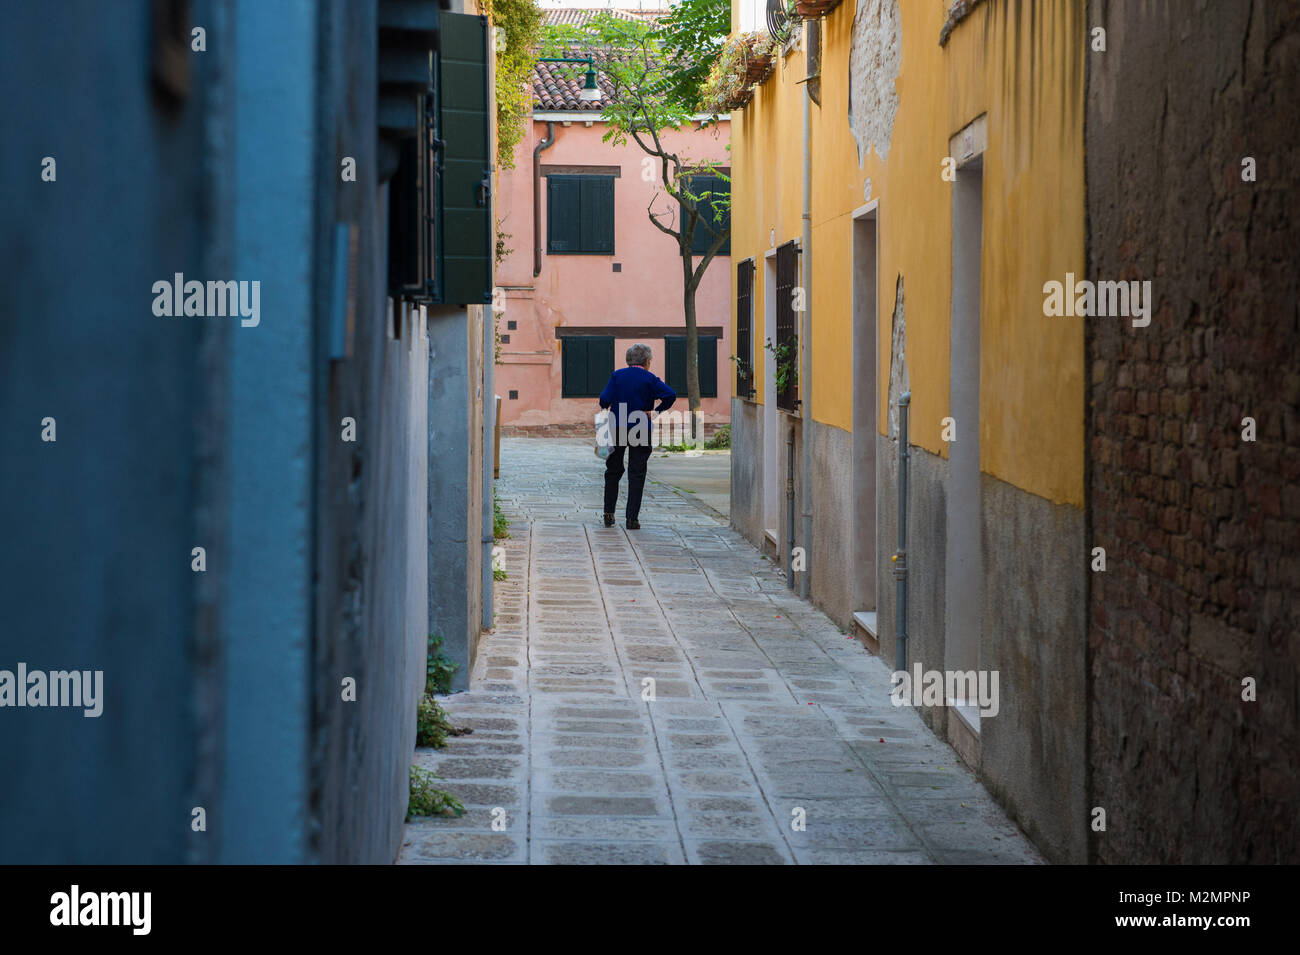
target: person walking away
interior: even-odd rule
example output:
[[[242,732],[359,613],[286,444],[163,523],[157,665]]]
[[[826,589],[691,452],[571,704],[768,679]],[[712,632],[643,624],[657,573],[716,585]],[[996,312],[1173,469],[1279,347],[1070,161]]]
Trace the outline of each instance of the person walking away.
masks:
[[[676,392],[648,369],[653,355],[649,346],[638,343],[626,350],[626,368],[614,371],[599,398],[600,408],[610,410],[610,425],[615,444],[606,460],[604,503],[604,526],[613,527],[626,452],[627,459],[628,491],[626,510],[627,529],[640,529],[639,512],[652,447],[649,411],[663,412],[675,402]]]

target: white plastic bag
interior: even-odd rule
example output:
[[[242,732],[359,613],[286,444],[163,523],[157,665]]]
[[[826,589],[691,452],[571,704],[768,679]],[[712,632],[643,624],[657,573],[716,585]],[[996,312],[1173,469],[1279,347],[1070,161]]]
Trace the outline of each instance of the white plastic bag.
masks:
[[[596,437],[595,454],[602,459],[608,457],[613,447],[613,440],[610,425],[610,417],[608,409],[602,409],[594,418]]]

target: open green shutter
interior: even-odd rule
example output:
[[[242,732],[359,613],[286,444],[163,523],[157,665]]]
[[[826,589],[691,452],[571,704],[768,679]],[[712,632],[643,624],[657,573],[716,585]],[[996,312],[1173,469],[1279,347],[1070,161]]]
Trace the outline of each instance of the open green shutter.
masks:
[[[440,14],[441,42],[437,56],[439,137],[443,142],[440,183],[441,301],[450,305],[492,302],[494,234],[492,215],[489,99],[488,88],[489,64],[487,21],[485,17],[448,13]]]
[[[580,213],[580,180],[574,176],[548,176],[547,204],[548,228],[548,252],[573,252],[581,250]]]

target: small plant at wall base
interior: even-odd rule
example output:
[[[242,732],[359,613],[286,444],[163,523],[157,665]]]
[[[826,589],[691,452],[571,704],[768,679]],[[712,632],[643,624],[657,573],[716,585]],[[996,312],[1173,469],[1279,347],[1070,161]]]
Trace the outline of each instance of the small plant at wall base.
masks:
[[[447,659],[442,652],[442,639],[440,635],[430,634],[427,641],[426,686],[425,692],[431,695],[437,693],[445,694],[451,692],[452,678],[459,667]]]
[[[416,766],[411,766],[409,777],[410,781],[407,814],[406,818],[408,822],[417,817],[436,815],[458,817],[463,816],[465,808],[461,801],[451,794],[437,788],[433,783],[440,778],[433,773]]]
[[[731,429],[730,425],[723,425],[705,442],[704,447],[709,450],[714,450],[729,449],[731,446]]]
[[[503,581],[509,578],[505,570],[498,568],[493,568],[493,579],[496,581]]]
[[[425,694],[417,706],[417,746],[426,746],[434,748],[444,748],[448,737],[467,735],[474,731],[469,727],[457,727],[452,724],[447,713],[433,696]]]
[[[493,500],[493,522],[494,538],[497,540],[507,539],[510,537],[509,530],[509,521],[500,507],[494,487]]]

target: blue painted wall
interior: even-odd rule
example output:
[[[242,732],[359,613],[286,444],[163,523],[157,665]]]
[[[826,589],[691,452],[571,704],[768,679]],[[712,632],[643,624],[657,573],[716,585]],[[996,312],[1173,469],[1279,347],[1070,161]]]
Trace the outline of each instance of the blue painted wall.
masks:
[[[5,432],[0,470],[0,600],[0,668],[104,670],[104,715],[88,720],[77,710],[0,708],[0,862],[390,862],[400,842],[429,619],[429,465],[429,414],[464,419],[460,431],[481,444],[474,385],[451,407],[429,407],[430,349],[423,316],[387,299],[388,190],[377,168],[377,4],[372,0],[197,0],[191,22],[206,29],[206,52],[190,54],[189,97],[172,105],[151,84],[151,5],[69,2],[8,8],[0,42],[0,129],[0,419]],[[191,279],[260,281],[260,323],[243,328],[238,319],[154,316],[152,284],[178,272]],[[482,494],[476,455],[442,503],[478,532]],[[481,586],[477,564],[459,567],[457,613]],[[57,181],[39,179],[44,155],[57,160]],[[56,418],[57,442],[41,442],[41,420]],[[207,548],[205,573],[190,570],[194,546]],[[356,159],[356,182],[340,179],[343,155]],[[206,810],[206,832],[191,829],[193,807]],[[356,420],[356,441],[341,438],[344,416]],[[342,699],[343,678],[356,682],[356,702]]]

